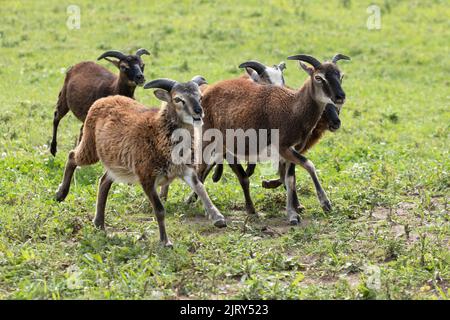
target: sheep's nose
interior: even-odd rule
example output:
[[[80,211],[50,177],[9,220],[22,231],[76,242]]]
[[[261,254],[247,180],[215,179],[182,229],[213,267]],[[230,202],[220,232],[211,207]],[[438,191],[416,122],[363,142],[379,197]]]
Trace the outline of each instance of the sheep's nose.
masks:
[[[340,119],[337,119],[333,121],[333,125],[335,128],[339,128],[341,126],[341,122]]]
[[[145,80],[145,78],[143,74],[140,74],[136,75],[136,80],[140,83],[144,82]]]
[[[344,102],[345,98],[346,98],[346,96],[344,92],[337,94],[336,97],[336,101],[337,103],[341,103]]]
[[[194,107],[194,112],[197,114],[202,114],[202,108],[198,107],[196,107],[195,109]]]

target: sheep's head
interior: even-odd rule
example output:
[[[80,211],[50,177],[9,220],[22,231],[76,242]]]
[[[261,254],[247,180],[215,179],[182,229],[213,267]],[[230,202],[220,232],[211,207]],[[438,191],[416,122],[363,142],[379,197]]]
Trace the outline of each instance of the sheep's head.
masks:
[[[205,79],[200,76],[196,76],[190,81],[182,83],[169,79],[157,79],[149,82],[144,85],[144,89],[157,88],[154,92],[155,96],[160,100],[168,103],[168,105],[174,108],[180,120],[184,123],[192,125],[201,125],[204,114],[201,102],[202,95],[199,86],[207,83]]]
[[[126,55],[118,51],[108,51],[102,54],[97,60],[104,59],[112,63],[119,69],[122,76],[126,77],[130,86],[142,86],[145,82],[144,71],[145,65],[141,57],[143,55],[151,55],[146,49],[140,49],[134,54],[130,55]],[[112,60],[108,58],[114,58],[119,60]]]
[[[271,84],[279,86],[284,86],[285,83],[283,75],[283,70],[287,67],[283,61],[279,64],[272,67],[265,66],[265,65],[257,61],[251,60],[253,61],[248,61],[241,64],[238,68],[244,68],[252,80],[258,83],[265,84]]]
[[[337,54],[333,58],[331,62],[326,62],[322,63],[312,56],[304,55],[297,55],[288,57],[289,60],[299,60],[301,68],[307,72],[311,77],[315,93],[315,97],[318,102],[326,103],[341,104],[345,103],[345,93],[341,86],[343,75],[336,64],[338,60],[344,59],[345,60],[350,60],[350,58],[341,54]],[[303,62],[309,63],[312,67],[308,66]]]
[[[306,55],[296,55],[287,58],[290,60],[298,60],[302,69],[306,71],[310,76],[314,94],[314,99],[318,102],[326,106],[324,114],[328,121],[330,130],[334,131],[338,129],[340,125],[340,121],[338,115],[343,104],[344,104],[346,95],[341,85],[344,74],[339,69],[337,65],[337,61],[342,60],[350,60],[350,58],[341,54],[336,54],[331,61],[327,61],[322,63],[312,56]],[[307,66],[303,61],[311,65],[312,66]],[[334,108],[329,107],[334,105]]]

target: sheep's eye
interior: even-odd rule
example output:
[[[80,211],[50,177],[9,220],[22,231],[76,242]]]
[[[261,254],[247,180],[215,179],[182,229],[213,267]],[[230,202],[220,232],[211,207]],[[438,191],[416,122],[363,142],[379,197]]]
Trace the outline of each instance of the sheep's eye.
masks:
[[[316,81],[321,83],[323,81],[322,77],[318,76],[315,76],[315,79]]]
[[[173,100],[177,103],[181,103],[180,102],[184,104],[184,102],[181,98],[177,97]]]

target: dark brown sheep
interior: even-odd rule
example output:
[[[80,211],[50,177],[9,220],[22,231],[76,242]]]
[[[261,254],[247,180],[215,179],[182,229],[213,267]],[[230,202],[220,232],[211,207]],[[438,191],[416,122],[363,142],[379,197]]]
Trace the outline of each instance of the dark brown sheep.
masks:
[[[133,55],[126,55],[118,51],[107,51],[100,56],[98,60],[104,59],[114,64],[120,71],[118,76],[114,74],[104,67],[93,62],[89,61],[79,63],[69,69],[66,75],[63,86],[59,94],[53,121],[53,134],[50,151],[54,157],[57,151],[57,132],[60,120],[71,110],[74,115],[83,123],[90,107],[97,99],[112,95],[121,95],[134,98],[134,93],[136,86],[142,86],[146,80],[143,74],[145,65],[142,60],[141,56],[145,54],[149,55],[148,51],[144,49],[140,49]],[[115,58],[119,60],[111,60],[108,58]]]
[[[255,83],[241,79],[226,80],[210,86],[204,91],[203,105],[205,112],[205,121],[204,130],[211,128],[219,129],[225,138],[226,129],[241,129],[245,131],[251,129],[279,129],[279,153],[287,168],[291,168],[291,164],[298,164],[307,170],[313,180],[322,208],[327,211],[331,209],[331,205],[318,179],[313,163],[295,150],[294,146],[303,151],[313,131],[326,108],[333,113],[338,122],[335,105],[344,104],[345,94],[341,87],[341,74],[336,64],[339,59],[349,58],[338,54],[329,62],[320,63],[317,59],[306,55],[299,55],[288,58],[307,62],[313,66],[309,67],[302,63],[302,67],[310,76],[299,90],[294,91],[287,88],[272,86],[262,86]],[[299,217],[295,203],[295,191],[294,165],[291,170],[286,170],[284,179],[288,194],[287,203],[288,219],[291,224],[298,224]],[[239,179],[240,183],[243,188],[248,213],[254,214],[255,210],[249,192],[248,175],[234,162],[230,166]],[[204,179],[209,165],[204,163],[199,166],[198,176]],[[227,145],[224,137],[223,145]]]

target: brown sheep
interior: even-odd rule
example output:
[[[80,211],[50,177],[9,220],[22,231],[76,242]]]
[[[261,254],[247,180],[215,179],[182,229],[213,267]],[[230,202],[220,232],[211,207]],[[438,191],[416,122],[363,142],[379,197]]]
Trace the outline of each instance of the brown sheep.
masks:
[[[226,223],[224,218],[208,197],[203,185],[199,180],[193,166],[183,163],[178,164],[173,162],[172,152],[177,142],[173,138],[174,132],[178,129],[185,129],[192,130],[193,125],[201,122],[203,111],[200,103],[201,95],[199,87],[205,80],[200,77],[195,77],[191,82],[181,83],[167,79],[159,79],[147,83],[144,88],[158,88],[154,93],[157,98],[165,102],[162,108],[157,112],[128,97],[118,96],[111,96],[97,100],[90,109],[84,125],[83,134],[80,144],[69,155],[65,169],[63,181],[57,192],[56,197],[57,201],[63,201],[68,194],[73,173],[77,166],[86,166],[101,161],[106,171],[100,179],[98,193],[96,214],[93,221],[96,227],[104,229],[104,214],[108,193],[113,182],[140,183],[149,199],[155,211],[159,227],[161,242],[166,246],[171,246],[165,230],[165,224],[164,219],[165,211],[156,191],[157,185],[169,183],[177,177],[182,177],[186,182],[199,196],[203,202],[207,213],[216,227],[225,227]]]
[[[204,92],[203,106],[205,111],[205,121],[204,130],[211,128],[221,130],[225,140],[226,129],[241,129],[245,131],[251,129],[279,129],[279,152],[282,160],[286,162],[289,169],[291,163],[300,165],[308,171],[315,185],[317,194],[323,209],[327,211],[331,210],[331,205],[318,179],[313,163],[295,150],[294,145],[300,150],[304,149],[312,132],[325,110],[334,114],[336,125],[338,120],[335,105],[344,104],[345,94],[341,87],[341,74],[336,64],[339,59],[349,58],[338,54],[329,62],[320,63],[317,59],[306,55],[299,55],[288,58],[304,61],[313,66],[309,67],[301,63],[302,67],[310,76],[299,90],[294,91],[287,88],[272,86],[262,86],[243,79],[226,80],[210,86]],[[286,170],[284,178],[288,196],[287,203],[288,219],[291,224],[297,224],[300,219],[295,205],[295,185],[294,170]],[[248,213],[254,214],[255,210],[249,192],[249,183],[247,174],[231,159],[230,167],[237,176],[243,189]],[[208,165],[203,162],[199,167],[198,173],[200,178],[204,180]],[[227,145],[224,139],[223,145]]]
[[[140,49],[133,55],[126,55],[118,51],[108,51],[102,54],[97,60],[104,59],[114,64],[120,71],[118,76],[117,76],[104,67],[91,61],[87,61],[79,63],[69,69],[66,75],[63,86],[59,94],[58,100],[54,114],[53,127],[53,135],[50,150],[51,154],[55,157],[57,150],[57,132],[60,120],[71,110],[78,120],[84,122],[90,107],[97,99],[112,95],[121,95],[134,98],[134,93],[136,86],[142,86],[146,80],[143,74],[145,65],[140,57],[145,54],[149,56],[149,52],[145,49]],[[111,60],[108,58],[115,58],[119,60]],[[81,127],[80,134],[82,133],[83,127]]]

